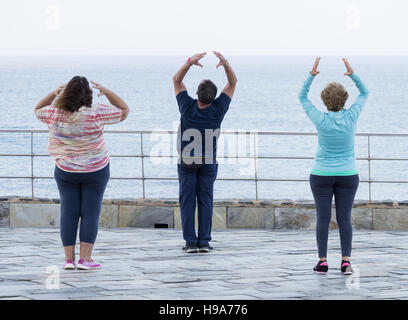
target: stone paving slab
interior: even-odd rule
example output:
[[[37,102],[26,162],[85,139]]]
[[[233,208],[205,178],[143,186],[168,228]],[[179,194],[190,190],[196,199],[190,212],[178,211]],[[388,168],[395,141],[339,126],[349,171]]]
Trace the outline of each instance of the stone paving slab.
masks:
[[[0,299],[152,299],[203,299],[207,300],[232,299],[408,299],[408,231],[368,231],[358,230],[354,232],[353,253],[353,265],[356,271],[352,277],[342,276],[339,270],[340,254],[339,237],[336,229],[330,232],[328,261],[330,267],[328,275],[313,274],[312,269],[317,260],[314,232],[305,230],[259,230],[237,229],[214,230],[212,243],[215,249],[211,254],[185,254],[181,249],[183,244],[181,231],[172,229],[100,229],[93,257],[103,265],[103,269],[90,271],[66,271],[61,268],[64,258],[58,230],[47,228],[0,228]],[[59,288],[52,286],[58,284]]]

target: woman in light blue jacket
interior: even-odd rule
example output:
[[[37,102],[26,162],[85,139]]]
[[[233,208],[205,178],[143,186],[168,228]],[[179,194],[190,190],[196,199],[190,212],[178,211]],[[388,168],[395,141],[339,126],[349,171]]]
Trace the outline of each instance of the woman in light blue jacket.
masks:
[[[359,184],[359,177],[356,167],[354,148],[354,140],[357,120],[364,107],[369,92],[363,83],[355,73],[347,60],[343,59],[347,69],[345,76],[349,76],[359,89],[360,93],[354,104],[348,109],[343,108],[348,97],[348,93],[340,83],[329,83],[320,95],[328,111],[324,113],[317,109],[308,98],[309,88],[316,75],[320,73],[317,69],[321,58],[317,58],[312,69],[301,90],[299,98],[305,112],[318,131],[318,149],[310,176],[310,184],[315,202],[317,215],[316,236],[319,256],[320,260],[313,270],[324,275],[328,271],[327,254],[327,245],[329,228],[331,217],[331,210],[333,195],[335,198],[336,216],[339,228],[342,255],[341,270],[343,274],[352,274],[350,260],[352,241],[352,232],[351,213],[355,195]]]

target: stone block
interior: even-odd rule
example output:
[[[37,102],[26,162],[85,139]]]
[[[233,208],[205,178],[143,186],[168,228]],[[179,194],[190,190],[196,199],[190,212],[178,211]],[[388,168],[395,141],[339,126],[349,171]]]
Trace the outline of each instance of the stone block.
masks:
[[[169,228],[173,228],[174,224],[173,207],[167,207],[145,206],[136,206],[124,205],[119,208],[119,228],[135,227],[154,228],[156,224],[167,224]]]
[[[227,208],[225,207],[214,207],[213,210],[212,228],[215,229],[223,229],[227,228]],[[180,208],[175,206],[174,211],[174,228],[179,229],[181,229],[181,221]],[[198,226],[197,210],[196,208],[195,215],[195,227],[197,230]]]
[[[263,208],[265,211],[265,221],[264,225],[265,229],[274,229],[275,227],[275,209],[273,208]],[[258,209],[262,209],[262,208],[260,208]]]
[[[378,230],[408,230],[408,209],[373,209],[373,229]]]
[[[42,204],[20,203],[10,203],[10,227],[59,227],[60,204]]]
[[[352,221],[353,229],[373,229],[373,213],[371,208],[353,208],[352,211],[351,218],[352,216]],[[332,214],[330,226],[331,229],[338,229],[338,226],[336,218],[336,212],[334,208],[332,210]]]
[[[265,208],[243,207],[228,207],[228,228],[253,228],[260,229],[269,228],[267,229],[274,228],[275,223],[274,218],[274,208]]]
[[[9,203],[0,203],[0,227],[9,227],[10,225],[10,207]]]
[[[99,226],[105,228],[117,228],[118,226],[118,220],[119,212],[118,205],[103,205],[102,208],[99,221]]]
[[[44,204],[22,203],[10,203],[10,227],[59,227],[60,223],[60,204]],[[104,205],[101,211],[99,225],[101,227],[117,228],[118,213],[117,206],[113,205]]]
[[[293,208],[275,208],[275,229],[301,229],[314,230],[316,226],[316,214],[315,209],[311,209],[295,207]]]

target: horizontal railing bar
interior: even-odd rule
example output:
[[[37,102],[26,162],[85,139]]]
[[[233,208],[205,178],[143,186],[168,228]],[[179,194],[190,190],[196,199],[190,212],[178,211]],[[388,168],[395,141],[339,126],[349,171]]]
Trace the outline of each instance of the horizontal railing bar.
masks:
[[[248,132],[244,131],[224,130],[220,132],[223,134],[246,134],[251,135],[255,134],[262,135],[293,135],[314,136],[318,134],[315,132],[287,132],[281,131],[250,131]],[[164,133],[173,134],[177,134],[177,131],[169,130],[105,130],[104,133],[117,134],[166,134]],[[389,137],[408,137],[408,133],[368,133],[360,132],[355,134],[358,136],[366,136]],[[0,133],[47,133],[49,130],[37,129],[0,129]]]
[[[50,154],[37,154],[33,153],[35,154],[0,154],[0,157],[51,157]],[[124,157],[122,158],[131,157],[165,157],[169,158],[172,157],[176,157],[174,156],[151,156],[133,155],[109,155],[109,157]]]
[[[252,178],[217,178],[218,181],[244,181],[275,182],[308,182],[308,179],[276,179],[260,178],[256,179]],[[178,178],[164,177],[144,177],[146,178],[138,177],[112,177],[109,179],[118,180],[146,180],[167,181],[169,180],[177,182]],[[44,176],[33,176],[35,177],[27,176],[18,176],[20,177],[12,176],[0,176],[0,179],[54,179],[54,177]],[[387,183],[396,184],[400,183],[403,184],[408,183],[408,181],[402,181],[394,180],[396,181],[386,180],[360,180],[360,182],[367,183]]]
[[[226,156],[217,156],[217,159],[261,159],[266,160],[271,159],[271,160],[275,159],[288,160],[314,160],[316,157],[307,157],[285,156]],[[168,155],[118,155],[112,154],[114,155],[108,155],[112,158],[178,158],[178,156]],[[408,161],[408,158],[390,158],[362,157],[360,158],[356,158],[356,160],[375,161]],[[0,154],[0,157],[50,157],[50,154],[37,154]]]

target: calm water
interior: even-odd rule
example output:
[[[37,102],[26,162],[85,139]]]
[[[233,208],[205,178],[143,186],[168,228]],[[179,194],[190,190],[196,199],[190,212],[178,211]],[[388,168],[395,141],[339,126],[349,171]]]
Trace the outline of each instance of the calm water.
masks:
[[[94,80],[115,91],[127,101],[131,109],[129,117],[125,122],[108,128],[118,130],[164,130],[174,129],[179,118],[178,110],[174,95],[171,79],[186,57],[157,57],[0,57],[0,107],[2,111],[0,129],[45,129],[44,125],[36,120],[33,110],[34,105],[49,92],[75,75],[82,75]],[[297,99],[297,94],[313,62],[314,57],[242,57],[234,56],[229,59],[236,72],[239,81],[235,96],[223,123],[223,128],[228,130],[291,131],[314,132],[314,127],[306,117]],[[407,133],[408,99],[406,92],[408,81],[408,57],[361,57],[349,57],[355,70],[370,89],[370,97],[358,125],[358,132]],[[316,137],[273,137],[259,136],[259,155],[276,156],[313,156],[316,148]],[[344,84],[350,95],[348,106],[352,103],[358,93],[351,80],[343,76],[344,66],[339,57],[328,57],[321,60],[320,74],[313,84],[310,97],[318,107],[324,110],[319,95],[324,86],[331,81],[338,81]],[[313,160],[259,160],[257,166],[258,178],[297,179],[307,179]],[[258,198],[269,199],[312,199],[307,182],[258,182]],[[217,61],[212,55],[203,59],[204,69],[193,68],[184,80],[191,95],[202,78],[211,78],[221,91],[226,82],[223,70],[215,68]],[[408,158],[407,138],[372,138],[371,153],[372,157],[393,157]],[[408,180],[408,161],[372,161],[371,178],[378,180]],[[215,198],[255,198],[255,182],[217,181]],[[140,154],[140,137],[129,135],[106,135],[111,154]],[[123,198],[128,197],[135,198],[143,196],[141,181],[111,180],[105,197]],[[30,149],[29,134],[0,134],[1,154],[28,153]],[[408,200],[408,184],[372,184],[372,199]],[[30,176],[30,158],[0,157],[0,176]],[[113,158],[111,164],[111,177],[141,177],[141,159]],[[146,197],[176,198],[178,190],[177,181],[146,181]],[[12,195],[31,196],[30,180],[0,179],[0,196]],[[254,167],[249,163],[234,164],[227,162],[219,165],[219,178],[237,177],[248,178],[254,177]],[[149,177],[176,177],[175,165],[169,162],[157,164],[146,158],[145,163],[145,175]],[[58,197],[54,180],[35,180],[35,196],[48,197]],[[34,174],[41,176],[53,176],[53,161],[47,157],[34,158]],[[34,139],[34,152],[47,154],[47,134],[35,134]],[[357,157],[367,156],[366,139],[357,137],[356,144]],[[361,180],[368,179],[368,161],[358,161]],[[148,154],[156,142],[151,136],[145,136],[144,152]],[[368,184],[361,183],[357,199],[368,199]],[[95,94],[95,102],[106,102],[104,97],[98,98]]]

